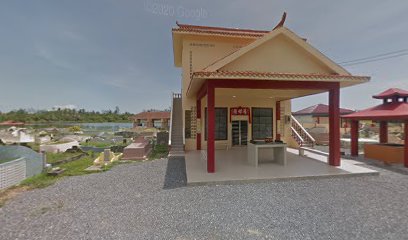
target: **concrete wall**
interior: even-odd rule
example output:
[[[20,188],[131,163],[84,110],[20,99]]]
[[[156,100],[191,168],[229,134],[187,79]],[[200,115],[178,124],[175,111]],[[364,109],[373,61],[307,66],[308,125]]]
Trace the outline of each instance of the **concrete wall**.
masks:
[[[33,176],[42,172],[43,168],[42,155],[27,147],[21,146],[0,146],[0,158],[4,157],[10,159],[14,159],[23,158],[27,160],[27,177],[29,177]]]

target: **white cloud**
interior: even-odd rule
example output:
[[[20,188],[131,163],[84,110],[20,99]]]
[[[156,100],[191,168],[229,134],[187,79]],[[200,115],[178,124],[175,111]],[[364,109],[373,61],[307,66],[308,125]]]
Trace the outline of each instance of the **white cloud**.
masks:
[[[36,55],[44,60],[49,63],[55,66],[62,68],[72,70],[76,68],[70,63],[64,59],[56,55],[48,48],[41,45],[37,45],[35,49],[36,53]]]
[[[61,109],[61,110],[68,109],[72,110],[75,109],[79,108],[75,105],[71,104],[68,104],[64,105],[57,105],[52,107],[52,110],[56,110]]]

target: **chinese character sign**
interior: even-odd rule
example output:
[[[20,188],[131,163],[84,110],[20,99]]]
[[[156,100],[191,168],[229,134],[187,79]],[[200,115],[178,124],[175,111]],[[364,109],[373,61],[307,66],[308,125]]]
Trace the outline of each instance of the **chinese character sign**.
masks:
[[[249,122],[250,120],[250,108],[246,107],[232,107],[234,108],[230,108],[230,122],[232,118],[232,116],[248,116]]]

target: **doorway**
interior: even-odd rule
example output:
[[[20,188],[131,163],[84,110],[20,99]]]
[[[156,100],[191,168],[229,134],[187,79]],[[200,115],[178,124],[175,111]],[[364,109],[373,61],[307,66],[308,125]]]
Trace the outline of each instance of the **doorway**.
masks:
[[[247,145],[248,125],[248,121],[245,121],[242,120],[238,121],[232,121],[232,146],[242,146]]]

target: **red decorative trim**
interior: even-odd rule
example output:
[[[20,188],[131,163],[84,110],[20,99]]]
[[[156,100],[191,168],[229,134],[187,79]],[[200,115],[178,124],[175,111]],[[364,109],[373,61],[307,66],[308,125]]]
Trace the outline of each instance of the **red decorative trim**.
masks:
[[[215,88],[236,88],[259,89],[309,89],[309,90],[313,89],[317,89],[328,90],[333,89],[339,86],[339,82],[333,82],[303,81],[279,81],[259,80],[253,81],[255,80],[243,80],[221,79],[223,80],[217,79],[212,80],[207,80],[207,82],[211,82]]]
[[[271,31],[263,30],[244,29],[231,28],[223,27],[204,26],[197,25],[181,24],[177,23],[178,27],[181,29],[199,29],[204,30],[202,29],[209,30],[214,30],[225,31],[238,32],[242,32],[259,33],[267,33]]]
[[[213,72],[203,71],[198,71],[193,73],[192,77],[195,78],[222,77],[247,77],[262,78],[295,79],[318,80],[333,80],[338,79],[361,80],[368,80],[371,78],[367,76],[340,75],[330,74],[304,74],[290,73],[268,72],[242,71],[217,71]]]

